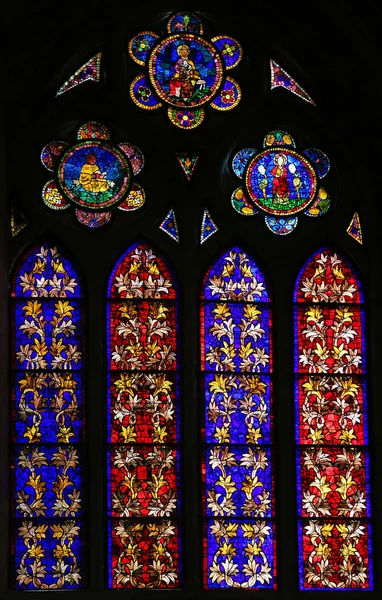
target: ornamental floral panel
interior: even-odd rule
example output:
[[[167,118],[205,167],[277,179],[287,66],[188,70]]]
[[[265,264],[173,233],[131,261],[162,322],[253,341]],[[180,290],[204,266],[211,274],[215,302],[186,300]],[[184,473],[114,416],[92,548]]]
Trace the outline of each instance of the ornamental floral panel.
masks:
[[[371,524],[371,505],[369,479],[369,458],[367,424],[367,404],[364,312],[362,291],[359,281],[347,261],[330,248],[324,248],[315,254],[304,266],[298,277],[295,290],[295,394],[297,454],[296,461],[298,510],[299,566],[300,589],[341,589],[345,590],[362,589],[369,590],[373,588]]]
[[[264,278],[254,261],[241,249],[235,247],[222,255],[209,270],[204,280],[201,301],[201,352],[202,384],[205,406],[202,432],[204,444],[204,454],[202,463],[204,532],[204,588],[242,588],[247,589],[276,588],[273,459],[272,434],[272,354],[270,301]]]
[[[11,380],[12,412],[11,485],[12,492],[11,503],[12,528],[11,533],[14,585],[16,589],[40,590],[73,589],[84,586],[84,560],[83,447],[84,425],[83,402],[84,398],[83,385],[82,295],[78,277],[71,263],[55,246],[44,244],[30,250],[17,265],[11,285],[12,337],[11,365],[13,370]]]
[[[109,280],[107,308],[107,328],[108,401],[107,410],[108,436],[107,465],[108,561],[108,584],[110,588],[178,588],[181,581],[179,511],[180,469],[178,404],[179,394],[177,347],[177,311],[175,282],[172,274],[163,259],[144,243],[128,249],[115,266]]]

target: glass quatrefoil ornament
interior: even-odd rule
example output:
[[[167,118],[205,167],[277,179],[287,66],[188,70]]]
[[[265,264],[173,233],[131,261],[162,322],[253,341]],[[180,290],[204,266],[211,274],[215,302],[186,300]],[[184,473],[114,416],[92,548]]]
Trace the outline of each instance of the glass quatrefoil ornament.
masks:
[[[231,196],[231,204],[238,213],[245,216],[251,216],[259,213],[264,215],[266,225],[274,234],[283,235],[291,233],[296,227],[301,213],[310,217],[320,217],[328,211],[331,202],[329,194],[320,184],[320,180],[327,175],[330,165],[327,155],[320,150],[313,148],[298,152],[292,136],[287,131],[275,130],[268,133],[264,139],[262,152],[251,148],[245,148],[236,153],[232,160],[232,168],[236,176],[243,181],[243,185],[235,189]]]
[[[41,162],[47,170],[54,173],[54,178],[46,182],[42,191],[42,198],[47,207],[55,211],[74,210],[76,218],[81,224],[91,228],[98,228],[109,222],[115,208],[125,211],[138,210],[145,203],[145,190],[132,179],[141,171],[144,165],[144,156],[140,149],[132,143],[124,142],[112,145],[110,141],[111,136],[109,131],[101,122],[89,121],[80,126],[77,133],[77,141],[73,146],[64,141],[52,141],[45,146],[41,153]]]
[[[225,73],[237,66],[242,58],[242,48],[236,39],[225,35],[219,35],[209,40],[203,37],[203,26],[200,18],[193,12],[177,12],[172,14],[167,23],[167,35],[161,36],[152,31],[144,31],[135,35],[128,43],[128,53],[137,64],[145,68],[144,72],[136,76],[130,86],[130,95],[135,104],[143,109],[151,110],[166,106],[169,119],[175,125],[183,129],[193,129],[204,121],[206,104],[218,111],[226,111],[235,108],[241,99],[241,90],[237,82]]]

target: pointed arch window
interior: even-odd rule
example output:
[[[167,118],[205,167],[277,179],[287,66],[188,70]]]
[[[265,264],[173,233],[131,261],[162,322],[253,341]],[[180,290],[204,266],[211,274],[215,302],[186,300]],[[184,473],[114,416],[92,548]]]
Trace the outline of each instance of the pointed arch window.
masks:
[[[117,262],[109,279],[107,294],[107,352],[108,386],[107,415],[108,422],[107,479],[107,508],[109,521],[108,540],[108,585],[112,588],[175,588],[180,586],[179,467],[179,398],[177,328],[177,295],[174,277],[164,259],[146,244],[138,244],[129,248]]]
[[[82,292],[78,276],[70,260],[51,244],[44,243],[30,249],[17,264],[11,282],[12,397],[11,476],[11,505],[12,585],[15,589],[40,590],[74,589],[84,585],[83,464],[84,421]]]
[[[364,299],[361,285],[353,269],[346,259],[330,248],[324,248],[316,253],[304,266],[297,279],[294,296],[295,342],[295,394],[297,455],[296,460],[298,507],[299,565],[300,589],[373,589],[368,434],[367,430],[366,349],[364,317]]]
[[[222,255],[208,271],[204,279],[201,297],[201,334],[200,342],[204,414],[202,430],[203,447],[202,454],[204,532],[204,588],[276,588],[273,461],[272,450],[272,341],[271,337],[272,319],[269,293],[263,275],[253,259],[238,247],[233,247]]]

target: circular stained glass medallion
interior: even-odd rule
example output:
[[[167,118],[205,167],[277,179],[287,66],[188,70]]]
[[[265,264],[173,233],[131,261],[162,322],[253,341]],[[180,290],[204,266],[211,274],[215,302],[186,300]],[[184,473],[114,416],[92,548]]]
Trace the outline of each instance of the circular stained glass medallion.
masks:
[[[317,186],[317,177],[311,164],[302,156],[292,149],[286,148],[280,149],[271,148],[260,153],[250,160],[245,175],[246,186],[248,194],[258,208],[264,212],[275,215],[290,215],[295,214],[306,209],[315,198]]]
[[[149,60],[149,74],[151,83],[158,97],[166,103],[179,108],[197,108],[209,101],[217,92],[222,84],[223,76],[223,64],[216,48],[208,41],[195,35],[184,33],[167,37],[154,48]]]
[[[94,140],[89,140],[76,145],[63,155],[58,166],[58,179],[60,187],[65,196],[75,204],[87,210],[104,210],[120,203],[129,191],[131,182],[131,169],[127,158],[121,151],[109,146],[105,142]]]

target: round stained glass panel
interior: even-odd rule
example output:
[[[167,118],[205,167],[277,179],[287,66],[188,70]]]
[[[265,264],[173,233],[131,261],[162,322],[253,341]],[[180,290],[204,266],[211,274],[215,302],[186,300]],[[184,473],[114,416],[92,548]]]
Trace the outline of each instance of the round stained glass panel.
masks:
[[[206,103],[216,94],[222,83],[223,77],[223,65],[220,57],[216,49],[211,43],[196,35],[184,33],[170,36],[165,39],[154,48],[149,60],[149,74],[151,83],[156,93],[160,99],[173,106],[180,108],[198,107]]]
[[[281,216],[295,214],[305,210],[315,198],[317,186],[317,178],[313,167],[305,158],[292,149],[283,148],[277,149],[273,148],[262,152],[250,160],[245,175],[245,180],[248,194],[258,208],[266,213]]]
[[[63,155],[58,167],[58,179],[60,187],[65,196],[75,204],[87,210],[102,210],[119,204],[129,191],[131,180],[131,171],[127,157],[121,151],[109,146],[101,141],[89,140],[79,144]]]

